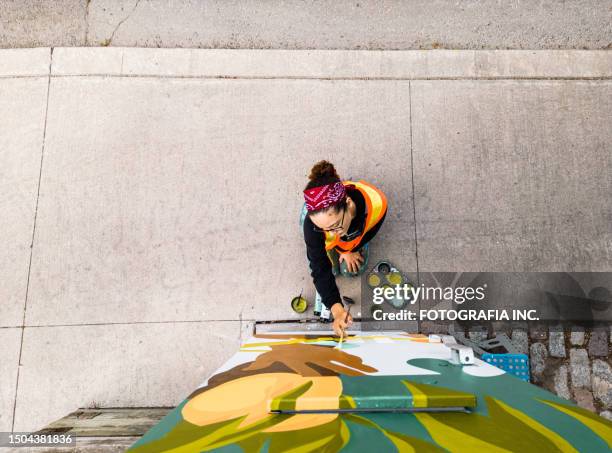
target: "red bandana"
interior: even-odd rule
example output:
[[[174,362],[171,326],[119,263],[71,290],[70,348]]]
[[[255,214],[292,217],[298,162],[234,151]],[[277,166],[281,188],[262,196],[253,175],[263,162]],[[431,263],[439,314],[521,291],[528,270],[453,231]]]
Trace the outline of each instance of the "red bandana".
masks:
[[[319,210],[338,203],[346,196],[346,190],[344,185],[341,181],[308,189],[303,191],[307,209],[309,211]]]

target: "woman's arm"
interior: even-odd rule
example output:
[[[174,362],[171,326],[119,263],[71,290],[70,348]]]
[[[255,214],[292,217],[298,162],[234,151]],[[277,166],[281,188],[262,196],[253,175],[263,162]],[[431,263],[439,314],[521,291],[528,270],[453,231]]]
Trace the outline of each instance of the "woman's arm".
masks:
[[[344,308],[343,303],[336,303],[331,307],[331,311],[333,316],[333,323],[332,327],[335,333],[339,336],[344,335],[346,329],[352,325],[352,316]]]
[[[304,221],[304,225],[303,229],[306,246],[306,253],[310,264],[311,274],[316,290],[320,294],[323,304],[330,309],[336,303],[340,303],[341,299],[339,290],[336,284],[335,278],[332,272],[332,267],[325,248],[325,241],[324,234],[313,230],[313,224],[307,216]]]

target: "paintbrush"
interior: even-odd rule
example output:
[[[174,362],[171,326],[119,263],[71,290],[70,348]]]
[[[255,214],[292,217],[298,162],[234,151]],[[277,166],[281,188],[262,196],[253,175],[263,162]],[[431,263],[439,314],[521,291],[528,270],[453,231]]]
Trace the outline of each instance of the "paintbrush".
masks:
[[[349,297],[345,296],[342,296],[343,300],[347,303],[348,307],[347,313],[345,317],[345,324],[348,320],[348,319],[352,305],[355,303],[353,299]],[[344,335],[345,331],[342,328],[340,339],[338,346],[339,349],[341,349]]]

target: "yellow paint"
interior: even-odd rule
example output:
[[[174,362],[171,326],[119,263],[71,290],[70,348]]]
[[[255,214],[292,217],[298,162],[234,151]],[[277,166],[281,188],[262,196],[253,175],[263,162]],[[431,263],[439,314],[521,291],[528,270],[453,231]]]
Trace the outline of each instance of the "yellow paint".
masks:
[[[399,285],[402,283],[403,279],[400,273],[398,272],[392,272],[386,276],[387,281],[393,285]]]
[[[417,450],[411,445],[407,442],[399,437],[392,434],[385,430],[384,433],[391,441],[397,448],[399,453],[416,453]]]
[[[339,409],[339,398],[342,393],[342,383],[340,378],[336,376],[323,376],[312,378],[313,384],[304,394],[297,399],[296,406],[296,410],[327,409]]]
[[[227,425],[191,443],[173,450],[177,452],[197,451],[236,442],[251,435],[258,430],[268,433],[301,430],[326,424],[335,420],[339,414],[298,414],[289,418],[269,413],[269,404],[273,399],[301,387],[310,386],[295,399],[295,408],[299,410],[310,409],[339,409],[342,382],[337,376],[305,377],[291,373],[262,373],[232,380],[198,394],[183,407],[181,413],[185,421],[200,426],[205,426],[226,421]],[[307,447],[315,447],[325,445],[331,438],[327,437],[310,442]],[[296,447],[296,451],[311,451],[305,446]],[[268,426],[276,417],[279,421],[272,426]]]
[[[511,451],[497,447],[497,446],[481,440],[464,432],[455,429],[439,421],[429,414],[423,413],[415,413],[415,417],[423,424],[435,442],[440,446],[452,452],[465,453],[481,452],[494,453],[503,453]]]
[[[289,448],[283,449],[283,453],[307,453],[319,450],[330,442],[336,435],[335,433],[315,440],[311,442],[299,445],[293,448]]]
[[[340,420],[340,437],[342,440],[342,444],[338,450],[339,451],[347,444],[350,438],[350,429],[349,431],[347,424],[343,421],[345,420]]]
[[[300,430],[322,425],[330,422],[337,418],[339,414],[296,414],[291,417],[275,425],[265,429],[262,432],[268,433]]]
[[[355,402],[353,397],[349,395],[344,394],[343,396],[351,408],[356,408],[357,406]]]
[[[330,409],[338,409],[340,404],[339,399],[342,392],[342,381],[336,376],[325,376],[310,378],[312,385],[295,400],[295,410]],[[338,414],[297,414],[263,431],[265,432],[278,432],[309,428],[331,422],[336,418]]]
[[[409,338],[408,340],[410,341],[422,343],[430,343],[429,339],[427,338]]]
[[[302,395],[310,388],[314,385],[312,379],[295,388],[287,392],[282,394],[270,401],[268,401],[269,412],[283,409],[294,410],[296,405],[297,398]]]
[[[536,431],[548,439],[558,447],[560,452],[577,452],[577,450],[571,446],[568,442],[559,435],[538,422],[521,411],[510,406],[497,399],[493,398],[494,401],[510,414],[529,426]]]
[[[337,337],[329,336],[322,336],[320,337],[307,339],[299,338],[293,338],[285,340],[267,342],[247,343],[241,345],[241,351],[252,351],[252,348],[256,348],[268,346],[272,346],[296,344],[305,344],[316,343],[324,341],[337,341]],[[390,339],[396,341],[411,341],[423,343],[429,343],[429,338],[421,334],[409,334],[403,337],[381,336],[356,336],[354,337],[366,341],[370,341],[381,338]]]
[[[372,287],[374,287],[378,286],[381,282],[381,280],[379,276],[375,274],[370,274],[368,277],[368,285]]]
[[[574,418],[585,425],[605,441],[612,450],[612,423],[600,417],[593,415],[593,416],[581,414],[579,410],[549,401],[539,399],[541,402],[553,407],[558,410]]]
[[[377,429],[385,435],[397,448],[399,453],[414,453],[418,451],[423,453],[428,452],[441,452],[442,450],[437,446],[423,440],[415,438],[410,438],[410,436],[405,436],[411,439],[408,441],[390,431],[386,430],[376,423],[371,420],[355,414],[345,414],[344,416],[347,420],[373,428]]]
[[[475,395],[465,392],[459,391],[449,388],[422,383],[418,383],[410,382],[406,380],[401,381],[408,389],[412,395],[414,407],[438,407],[451,406],[476,407],[476,399]]]
[[[322,341],[334,341],[337,339],[331,336],[327,336],[323,337],[319,337],[312,339],[307,339],[293,338],[285,340],[275,341],[269,342],[249,343],[242,345],[241,344],[241,348],[248,348],[266,346],[286,345],[304,343],[316,343]]]
[[[413,402],[413,407],[423,408],[428,406],[428,398],[426,394],[410,383],[402,379],[402,383],[411,391]]]
[[[308,302],[302,297],[294,297],[291,302],[292,309],[298,313],[304,313],[306,310],[308,306]]]
[[[184,419],[193,424],[200,426],[204,426],[219,422],[226,421],[246,415],[237,428],[242,429],[269,416],[268,401],[311,380],[293,373],[264,373],[247,376],[229,381],[205,391],[197,395],[186,403],[181,412]]]
[[[227,440],[221,440],[231,436],[231,442],[236,442],[252,435],[252,430],[244,430],[243,433],[237,436],[232,436],[233,433],[241,431],[237,427],[241,420],[240,418],[231,423],[229,423],[221,428],[214,431],[187,444],[165,451],[173,453],[191,453],[195,451],[201,451],[205,448],[210,449],[225,445],[229,443]],[[252,426],[265,425],[275,414]]]

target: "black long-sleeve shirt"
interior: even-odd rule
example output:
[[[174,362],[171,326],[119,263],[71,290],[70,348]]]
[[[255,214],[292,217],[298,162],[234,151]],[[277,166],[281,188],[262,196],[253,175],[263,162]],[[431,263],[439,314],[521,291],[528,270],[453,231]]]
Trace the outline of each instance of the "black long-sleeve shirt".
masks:
[[[322,299],[322,303],[329,308],[334,304],[341,301],[340,293],[336,284],[335,277],[332,272],[332,266],[325,249],[325,233],[314,231],[314,225],[307,215],[304,221],[303,229],[307,252],[307,257],[310,263],[311,273],[315,287]],[[348,230],[347,235],[341,237],[342,240],[350,240],[347,236],[358,236],[363,230],[365,226],[366,210],[366,205],[364,197],[358,189],[354,188],[347,188],[347,194],[356,203],[356,216],[351,222]],[[386,216],[386,211],[377,224],[372,227],[363,237],[359,243],[353,248],[353,252],[357,251],[374,237],[380,228]]]

